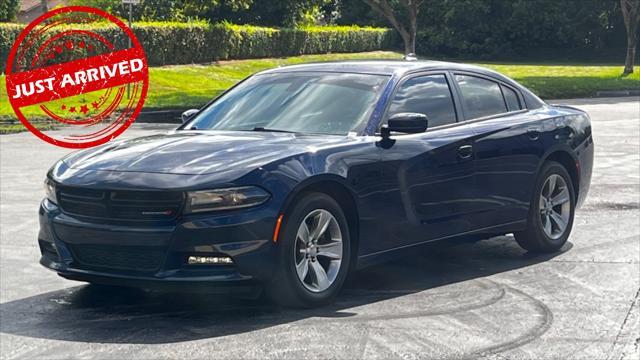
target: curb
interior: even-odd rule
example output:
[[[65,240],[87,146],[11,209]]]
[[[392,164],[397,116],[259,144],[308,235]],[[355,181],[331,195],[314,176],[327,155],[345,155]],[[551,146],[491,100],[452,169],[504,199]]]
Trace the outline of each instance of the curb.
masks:
[[[162,110],[153,110],[141,111],[135,121],[141,123],[174,123],[178,124],[182,123],[181,114],[188,109],[184,109]]]
[[[640,96],[640,90],[616,90],[612,91],[597,91],[596,93],[596,97],[619,97],[636,96]]]

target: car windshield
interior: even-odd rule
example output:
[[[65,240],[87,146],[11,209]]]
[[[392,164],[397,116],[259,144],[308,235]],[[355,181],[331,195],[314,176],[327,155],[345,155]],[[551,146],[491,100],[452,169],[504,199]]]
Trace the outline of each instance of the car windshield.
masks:
[[[305,73],[289,72],[287,73],[259,74],[248,79],[221,96],[196,116],[185,128],[189,129],[212,130],[278,131],[343,135],[359,129],[369,117],[381,92],[389,77],[378,75],[319,72]]]

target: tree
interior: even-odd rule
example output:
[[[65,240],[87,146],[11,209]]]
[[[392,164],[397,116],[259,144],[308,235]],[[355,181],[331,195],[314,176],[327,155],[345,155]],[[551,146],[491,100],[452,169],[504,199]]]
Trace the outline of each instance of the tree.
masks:
[[[623,73],[623,77],[634,72],[634,63],[637,41],[637,34],[638,24],[640,21],[640,0],[620,0],[621,8],[626,29],[627,35],[627,49],[624,72]]]
[[[323,13],[325,7],[331,7],[333,0],[255,0],[248,6],[243,9],[237,9],[230,8],[228,4],[231,1],[227,0],[225,2],[221,1],[222,6],[220,7],[218,12],[214,14],[213,19],[225,19],[237,23],[241,23],[265,26],[282,27],[292,27],[308,25],[317,23],[330,22],[332,19],[326,19],[327,15]],[[232,2],[240,2],[240,0],[235,0]]]
[[[140,4],[133,7],[133,17],[134,21],[186,21],[192,19],[203,19],[210,20],[214,22],[221,19],[216,18],[216,13],[219,9],[225,7],[232,11],[247,10],[251,5],[254,0],[147,0],[143,0]],[[95,7],[106,11],[120,17],[128,18],[128,6],[123,5],[121,0],[69,0],[70,5],[79,5]]]
[[[390,2],[387,0],[362,0],[374,10],[384,16],[398,32],[403,40],[405,50],[405,54],[416,53],[417,20],[420,7],[424,0],[399,0]],[[408,20],[408,28],[406,25],[404,17]]]
[[[19,5],[19,0],[4,0],[0,2],[0,22],[6,22],[15,20]]]
[[[48,10],[48,5],[47,0],[40,0],[40,5],[41,11],[42,13],[46,13],[49,9]]]

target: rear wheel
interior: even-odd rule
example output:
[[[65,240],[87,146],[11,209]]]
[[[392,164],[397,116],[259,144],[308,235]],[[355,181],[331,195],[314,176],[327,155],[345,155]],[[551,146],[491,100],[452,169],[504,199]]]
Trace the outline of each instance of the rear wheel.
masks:
[[[273,279],[267,287],[267,293],[271,299],[282,305],[296,307],[310,307],[323,305],[331,301],[338,293],[346,277],[350,258],[350,242],[348,225],[343,211],[334,199],[323,193],[311,193],[302,197],[287,214],[281,235],[278,240],[279,266]]]
[[[567,170],[560,164],[556,162],[547,162],[543,166],[540,176],[537,181],[533,199],[530,208],[528,221],[526,230],[514,234],[519,245],[527,250],[537,252],[553,252],[559,250],[566,242],[571,232],[575,209],[575,198],[573,185]]]

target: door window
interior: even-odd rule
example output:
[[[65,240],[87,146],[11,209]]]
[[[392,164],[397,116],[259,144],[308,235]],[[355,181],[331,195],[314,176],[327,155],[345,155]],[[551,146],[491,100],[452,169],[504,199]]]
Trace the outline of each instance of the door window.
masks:
[[[437,75],[432,75],[415,77],[408,80],[401,84],[390,106],[389,115],[405,112],[421,113],[427,115],[429,122],[429,127],[439,126],[456,122],[456,115],[451,92],[447,81],[445,75],[441,74]]]
[[[474,76],[460,75],[456,75],[455,77],[460,89],[463,105],[468,119],[472,119],[499,114],[507,112],[507,108],[499,84],[495,82]]]

